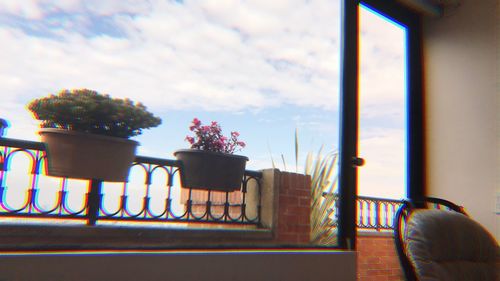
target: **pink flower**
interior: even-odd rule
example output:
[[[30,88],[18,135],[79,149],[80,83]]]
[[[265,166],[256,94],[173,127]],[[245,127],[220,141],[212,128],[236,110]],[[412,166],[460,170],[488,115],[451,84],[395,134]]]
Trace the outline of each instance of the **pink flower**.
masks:
[[[188,136],[184,139],[187,140],[190,144],[194,144],[195,141],[193,137],[190,137]]]
[[[230,139],[222,134],[222,130],[220,126],[217,122],[213,121],[211,122],[210,126],[202,126],[202,122],[198,119],[194,118],[191,125],[188,129],[194,133],[194,137],[188,136],[185,138],[191,145],[191,149],[197,149],[218,152],[229,153],[233,153],[236,151],[241,150],[241,148],[245,147],[245,143],[241,141],[238,141],[239,133],[234,131],[230,135]]]
[[[210,127],[208,126],[201,126],[200,129],[201,132],[204,133],[208,133],[210,131]]]
[[[201,121],[199,120],[200,119],[194,118],[192,122],[192,124],[189,128],[190,131],[194,131],[201,125]]]

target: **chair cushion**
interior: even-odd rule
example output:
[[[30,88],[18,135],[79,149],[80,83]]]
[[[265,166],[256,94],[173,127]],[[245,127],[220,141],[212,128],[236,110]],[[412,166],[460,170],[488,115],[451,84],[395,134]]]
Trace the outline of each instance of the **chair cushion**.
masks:
[[[405,237],[404,242],[407,254],[416,272],[417,277],[421,281],[500,281],[497,265],[499,250],[497,242],[480,224],[462,214],[452,211],[423,209],[413,211],[407,221]]]

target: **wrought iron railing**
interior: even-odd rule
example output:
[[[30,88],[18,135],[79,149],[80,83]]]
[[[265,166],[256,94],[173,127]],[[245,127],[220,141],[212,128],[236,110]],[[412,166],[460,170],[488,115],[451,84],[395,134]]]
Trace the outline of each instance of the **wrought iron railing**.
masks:
[[[380,231],[385,230],[392,230],[394,225],[394,218],[398,208],[402,205],[402,201],[400,200],[362,196],[358,196],[356,201],[357,211],[356,223],[358,230]],[[331,213],[331,217],[337,218],[339,214],[338,207],[339,207],[338,194],[332,194],[335,198],[335,206]],[[334,219],[333,227],[337,227],[337,219]],[[324,196],[328,196],[328,194],[324,194]]]
[[[246,225],[260,225],[261,189],[260,182],[262,173],[254,171],[246,171],[242,183],[242,191],[230,192],[201,191],[181,188],[179,180],[179,162],[174,160],[137,156],[131,167],[131,181],[119,184],[94,181],[87,181],[50,177],[45,174],[46,157],[44,143],[5,138],[0,137],[0,218],[16,217],[27,218],[72,219],[84,221],[90,226],[98,223],[155,222],[171,225],[178,223],[214,223]],[[357,200],[357,228],[365,230],[392,230],[394,223],[394,216],[402,201],[398,200],[359,196]],[[336,207],[331,215],[335,216],[339,213]],[[22,162],[18,167],[15,162]]]
[[[383,230],[392,230],[394,225],[394,218],[397,211],[399,207],[402,203],[401,200],[394,200],[382,198],[368,197],[362,196],[358,196],[357,199],[357,225],[358,229],[369,230],[374,230],[378,231]]]
[[[171,225],[201,223],[212,223],[250,225],[260,225],[261,172],[246,171],[242,181],[242,187],[240,191],[231,192],[197,191],[180,187],[179,173],[180,173],[179,163],[174,160],[137,156],[131,168],[129,182],[119,183],[110,183],[91,180],[80,180],[50,177],[45,174],[46,160],[44,143],[4,138],[0,137],[0,218],[10,217],[56,219],[71,219],[80,220],[90,225],[98,223],[107,223],[122,224],[126,222],[156,222]]]

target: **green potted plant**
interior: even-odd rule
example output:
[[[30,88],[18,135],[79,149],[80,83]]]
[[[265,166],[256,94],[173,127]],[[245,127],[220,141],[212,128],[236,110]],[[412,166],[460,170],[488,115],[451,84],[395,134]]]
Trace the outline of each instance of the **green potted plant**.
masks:
[[[186,139],[191,145],[191,149],[184,149],[175,151],[174,154],[181,163],[181,182],[183,187],[195,189],[199,189],[223,191],[234,191],[240,189],[243,176],[248,158],[240,155],[234,155],[233,153],[245,147],[245,143],[238,140],[239,132],[231,132],[230,137],[223,136],[220,125],[216,122],[213,122],[209,125],[202,125],[201,121],[195,117],[189,129],[194,133],[194,136],[187,136]]]
[[[48,157],[48,175],[84,179],[96,179],[114,182],[126,181],[130,166],[134,159],[137,142],[127,138],[141,134],[143,129],[157,126],[161,123],[161,119],[148,112],[145,106],[140,103],[135,103],[128,99],[118,99],[87,89],[76,89],[72,90],[62,90],[58,94],[33,100],[28,104],[28,108],[34,115],[36,119],[41,121],[40,130],[41,139],[46,144]]]

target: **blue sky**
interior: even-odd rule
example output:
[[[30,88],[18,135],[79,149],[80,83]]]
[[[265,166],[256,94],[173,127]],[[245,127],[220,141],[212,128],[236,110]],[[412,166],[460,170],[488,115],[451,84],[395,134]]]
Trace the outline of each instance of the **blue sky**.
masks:
[[[162,125],[147,131],[135,139],[141,142],[138,154],[173,159],[172,151],[188,147],[184,140],[191,120],[196,117],[204,122],[219,121],[225,132],[239,131],[247,146],[240,154],[249,156],[249,169],[271,168],[270,149],[276,162],[283,153],[289,170],[294,170],[294,130],[298,129],[302,164],[308,151],[317,151],[323,144],[326,151],[338,148],[339,56],[339,2],[329,0],[175,1],[87,0],[46,1],[42,0],[18,1],[0,0],[0,68],[1,116],[11,122],[7,137],[38,140],[36,123],[24,106],[32,99],[67,88],[90,88],[115,97],[126,97],[144,103],[150,110],[163,119]],[[361,176],[367,187],[360,187],[360,193],[383,197],[401,197],[401,175],[394,175],[398,182],[380,174],[395,172],[387,164],[401,166],[401,125],[404,120],[400,104],[404,89],[401,73],[402,50],[399,27],[363,12],[361,30],[363,36],[360,86],[363,94],[362,124],[360,148],[373,157],[383,159],[369,172],[371,161],[367,160],[367,168]]]

